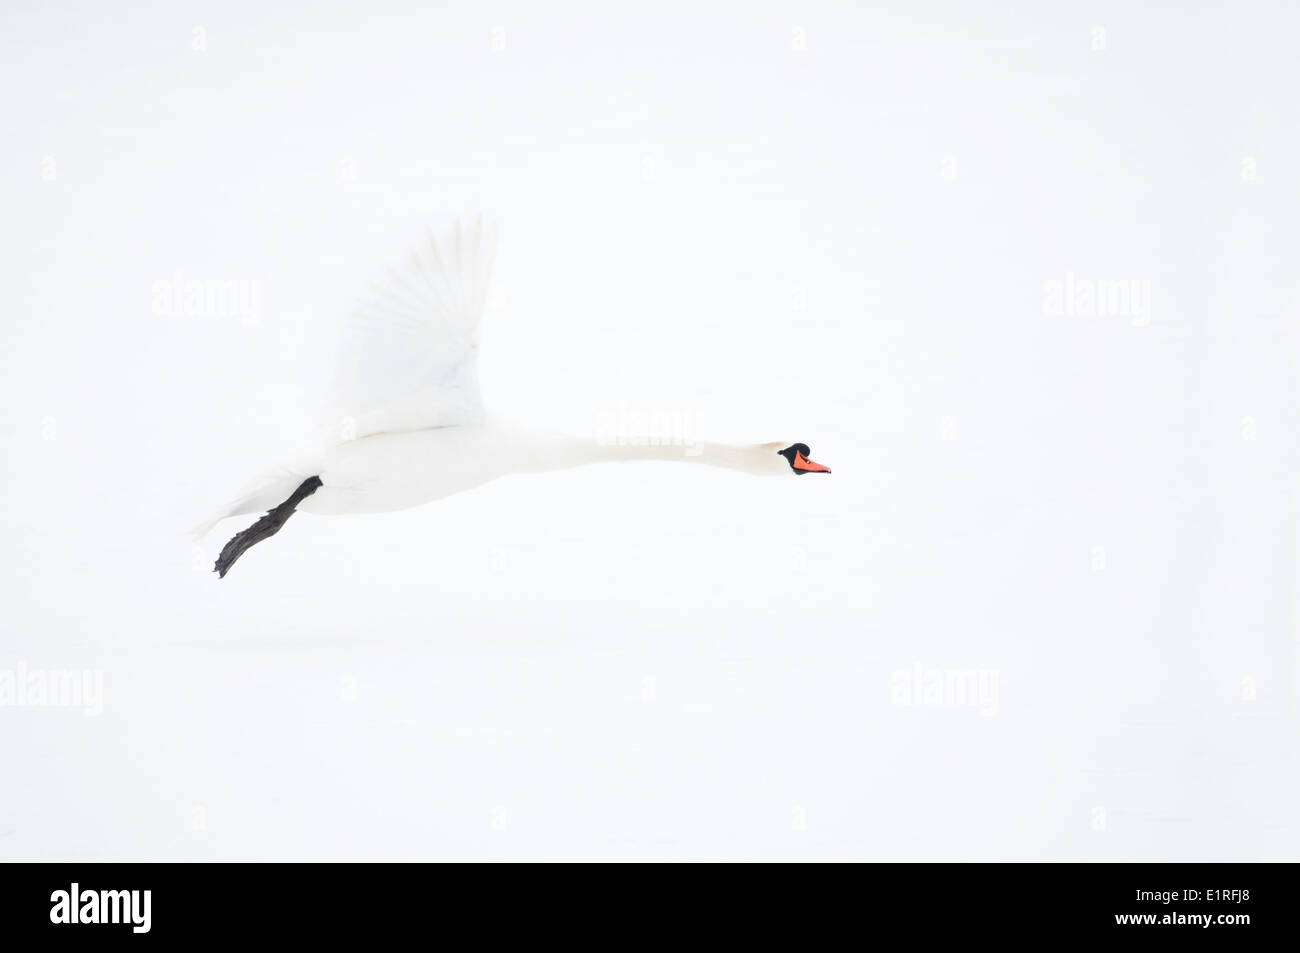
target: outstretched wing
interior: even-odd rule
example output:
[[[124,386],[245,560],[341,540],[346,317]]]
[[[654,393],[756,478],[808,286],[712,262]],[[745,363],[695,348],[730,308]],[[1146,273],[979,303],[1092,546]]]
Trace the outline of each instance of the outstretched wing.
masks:
[[[337,370],[320,428],[290,455],[290,463],[251,482],[244,491],[191,531],[199,538],[224,518],[276,508],[318,470],[321,455],[330,445],[377,434],[474,424],[484,417],[477,375],[479,331],[496,243],[496,226],[483,215],[453,219],[428,228],[400,265],[390,268],[353,310],[341,339]],[[254,541],[263,537],[255,534],[237,538]]]
[[[483,409],[477,374],[479,331],[496,244],[496,227],[484,215],[456,219],[428,229],[400,265],[389,268],[384,279],[373,283],[368,295],[357,304],[345,333],[339,367],[338,391],[351,401],[341,425],[345,439],[377,434],[474,423],[482,419]]]

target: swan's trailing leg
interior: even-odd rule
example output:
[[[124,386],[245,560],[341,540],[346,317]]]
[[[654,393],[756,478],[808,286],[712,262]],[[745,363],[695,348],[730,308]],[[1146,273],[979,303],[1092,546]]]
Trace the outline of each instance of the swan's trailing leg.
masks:
[[[214,565],[214,570],[222,578],[246,550],[252,546],[276,534],[293,514],[300,503],[323,485],[318,475],[306,480],[282,503],[270,510],[254,524],[234,536],[224,547]]]

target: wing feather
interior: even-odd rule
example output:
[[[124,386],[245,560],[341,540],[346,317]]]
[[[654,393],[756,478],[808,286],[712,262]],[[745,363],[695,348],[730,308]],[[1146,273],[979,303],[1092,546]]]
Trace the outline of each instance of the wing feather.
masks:
[[[481,419],[483,411],[477,376],[479,332],[496,245],[496,227],[483,215],[430,227],[398,267],[390,267],[352,311],[340,364],[339,391],[348,393],[346,414],[357,422],[357,438],[377,433],[467,424]]]

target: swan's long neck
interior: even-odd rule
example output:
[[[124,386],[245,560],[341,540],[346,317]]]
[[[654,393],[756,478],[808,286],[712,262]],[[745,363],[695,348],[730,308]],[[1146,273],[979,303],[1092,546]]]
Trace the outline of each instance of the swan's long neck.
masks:
[[[761,475],[779,475],[785,469],[775,447],[764,445],[741,445],[694,441],[685,444],[669,445],[651,440],[607,440],[560,435],[529,434],[526,443],[531,464],[528,469],[553,470],[604,462],[653,460],[701,464]]]

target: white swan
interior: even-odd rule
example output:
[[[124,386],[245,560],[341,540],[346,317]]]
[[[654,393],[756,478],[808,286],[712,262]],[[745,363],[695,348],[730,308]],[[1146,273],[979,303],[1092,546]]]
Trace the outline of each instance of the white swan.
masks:
[[[322,515],[394,511],[436,500],[509,474],[548,471],[613,460],[670,460],[699,463],[765,476],[831,472],[811,459],[808,445],[794,441],[753,445],[693,444],[689,455],[679,446],[607,446],[594,439],[537,433],[491,417],[484,410],[477,379],[478,331],[495,244],[494,230],[481,215],[469,221],[456,220],[440,232],[429,231],[401,270],[390,271],[387,282],[355,312],[354,329],[386,346],[390,359],[380,376],[390,399],[347,418],[347,425],[272,478],[258,480],[195,531],[201,536],[224,518],[267,510],[264,516],[227,542],[213,568],[222,578],[249,547],[275,534],[297,509]]]

